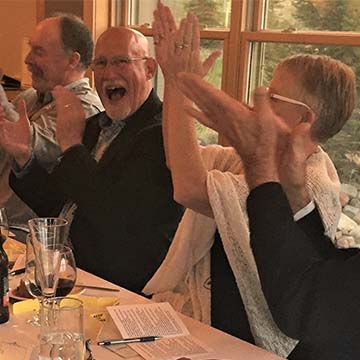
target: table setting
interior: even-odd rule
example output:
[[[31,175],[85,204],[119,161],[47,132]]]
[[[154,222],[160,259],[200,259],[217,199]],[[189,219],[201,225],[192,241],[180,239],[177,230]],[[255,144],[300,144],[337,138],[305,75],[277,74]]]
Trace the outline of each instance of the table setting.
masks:
[[[134,360],[175,360],[179,359],[200,360],[224,360],[239,359],[240,355],[249,360],[274,360],[280,358],[261,349],[178,313],[174,314],[170,317],[178,322],[172,327],[183,328],[184,333],[168,334],[161,331],[170,329],[171,325],[156,330],[156,323],[163,323],[167,318],[155,320],[156,316],[161,313],[168,314],[173,311],[169,303],[153,303],[148,299],[118,286],[78,268],[71,244],[67,238],[67,223],[65,219],[57,218],[37,218],[29,221],[29,232],[25,244],[9,237],[9,231],[4,246],[10,262],[9,270],[10,320],[0,325],[0,360],[103,360],[117,360],[121,359]],[[149,316],[148,305],[159,307]],[[136,321],[127,321],[134,313],[139,317]],[[123,314],[121,322],[116,314]],[[153,326],[145,328],[152,320]]]

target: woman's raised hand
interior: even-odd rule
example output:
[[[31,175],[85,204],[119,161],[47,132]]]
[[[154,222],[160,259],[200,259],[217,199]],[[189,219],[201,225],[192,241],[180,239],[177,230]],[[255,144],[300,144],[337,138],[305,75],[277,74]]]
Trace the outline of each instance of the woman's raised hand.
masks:
[[[197,17],[190,12],[181,22],[178,28],[171,10],[166,6],[159,2],[157,8],[154,12],[154,20],[153,25],[154,39],[156,58],[162,70],[165,79],[176,79],[176,74],[180,72],[191,72],[204,77],[214,63],[216,58],[220,55],[220,51],[214,51],[203,63],[200,58],[200,29]]]

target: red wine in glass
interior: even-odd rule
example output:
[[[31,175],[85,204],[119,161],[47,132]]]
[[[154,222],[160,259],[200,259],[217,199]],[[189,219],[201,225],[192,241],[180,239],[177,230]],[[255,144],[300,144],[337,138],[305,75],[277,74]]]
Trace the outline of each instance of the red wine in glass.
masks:
[[[75,280],[71,279],[67,279],[61,278],[58,281],[58,285],[56,291],[56,296],[65,296],[69,294],[71,292],[75,285]]]

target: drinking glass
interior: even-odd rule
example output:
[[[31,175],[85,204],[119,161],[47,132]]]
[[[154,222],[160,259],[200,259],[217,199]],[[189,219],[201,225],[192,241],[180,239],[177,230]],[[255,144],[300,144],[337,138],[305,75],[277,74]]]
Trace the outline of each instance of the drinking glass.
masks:
[[[62,360],[83,360],[85,356],[84,325],[83,305],[81,301],[77,299],[69,297],[56,297],[49,299],[44,299],[41,307],[40,326],[40,349],[39,360],[51,359]]]
[[[37,299],[40,306],[42,301],[43,295],[41,291],[40,283],[38,279],[38,273],[36,267],[36,262],[34,248],[31,239],[31,235],[28,235],[26,239],[26,247],[25,270],[25,274],[23,280],[27,291],[32,297]],[[33,317],[27,321],[32,325],[37,326],[40,326],[39,312],[36,311]]]
[[[56,296],[65,296],[69,294],[75,285],[77,272],[75,260],[72,249],[65,245],[60,252],[60,265],[58,275],[57,274],[58,280],[56,288]],[[31,235],[28,235],[26,241],[26,254],[25,271],[24,282],[26,289],[31,296],[38,299],[40,306],[44,297],[41,286],[41,282],[39,278],[39,273],[36,267],[36,261],[34,249],[31,239]],[[29,322],[30,323],[37,326],[40,325],[39,320],[39,315],[37,312]]]
[[[31,236],[30,238],[34,251],[35,257],[36,279],[40,284],[41,292],[44,297],[53,297],[57,287],[61,256],[60,255],[63,249],[67,233],[67,227],[68,223],[66,219],[60,218],[35,218],[28,221]]]

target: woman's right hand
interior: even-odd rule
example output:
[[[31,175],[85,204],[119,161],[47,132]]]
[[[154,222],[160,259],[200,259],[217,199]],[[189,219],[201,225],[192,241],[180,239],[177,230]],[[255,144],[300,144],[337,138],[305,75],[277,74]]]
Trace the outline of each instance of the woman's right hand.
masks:
[[[168,7],[159,2],[157,8],[154,12],[154,20],[153,24],[154,38],[156,58],[162,70],[164,76],[166,80],[175,80],[178,72],[191,72],[201,76],[205,76],[214,63],[216,58],[220,55],[220,51],[214,51],[203,63],[200,58],[200,29],[197,17],[191,13],[187,14],[186,18],[182,19],[178,28],[173,15]]]

